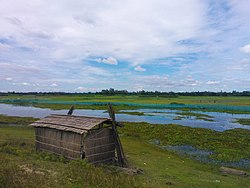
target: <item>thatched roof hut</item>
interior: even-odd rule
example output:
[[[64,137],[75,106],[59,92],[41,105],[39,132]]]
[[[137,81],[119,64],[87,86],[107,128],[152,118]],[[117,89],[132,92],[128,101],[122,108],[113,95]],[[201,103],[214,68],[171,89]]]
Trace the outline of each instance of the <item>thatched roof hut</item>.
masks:
[[[117,156],[119,162],[120,150],[122,149],[119,138],[115,127],[116,127],[115,121],[108,118],[90,117],[82,116],[66,115],[62,115],[52,114],[35,122],[31,124],[35,129],[35,135],[36,151],[47,151],[59,155],[63,156],[70,159],[74,159],[78,158],[83,159],[85,158],[88,162],[93,163],[104,163],[108,162],[117,161]],[[124,155],[122,150],[122,156]]]

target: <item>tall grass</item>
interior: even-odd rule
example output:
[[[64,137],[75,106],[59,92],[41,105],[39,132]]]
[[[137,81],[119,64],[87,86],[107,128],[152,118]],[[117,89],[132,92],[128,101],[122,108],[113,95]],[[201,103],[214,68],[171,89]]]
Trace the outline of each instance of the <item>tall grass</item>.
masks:
[[[0,158],[1,163],[0,168],[0,187],[3,188],[9,187],[18,188],[26,188],[59,187],[83,187],[112,188],[116,187],[119,188],[142,187],[147,187],[147,184],[137,179],[139,178],[123,173],[115,168],[105,167],[107,166],[100,167],[96,167],[86,163],[85,161],[71,161],[63,165],[61,164],[55,164],[56,168],[45,166],[40,165],[45,162],[44,161],[39,164],[35,162],[29,161],[23,161],[12,159],[7,155],[2,155],[1,153]]]
[[[125,187],[146,187],[147,185],[142,182],[138,176],[129,175],[115,167],[103,166],[93,166],[81,160],[77,161],[70,161],[64,158],[52,154],[35,151],[34,138],[34,131],[32,127],[26,126],[36,119],[29,118],[11,117],[4,116],[0,116],[0,141],[0,188],[12,187],[17,188],[56,187],[105,187],[109,188],[118,187],[116,188]],[[11,124],[11,126],[7,125]],[[17,125],[19,126],[12,126]]]

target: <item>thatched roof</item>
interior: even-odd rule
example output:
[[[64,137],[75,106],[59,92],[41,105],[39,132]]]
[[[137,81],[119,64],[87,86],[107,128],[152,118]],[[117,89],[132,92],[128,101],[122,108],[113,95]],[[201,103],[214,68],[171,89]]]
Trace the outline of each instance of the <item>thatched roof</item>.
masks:
[[[96,126],[102,123],[111,123],[111,120],[108,118],[91,117],[83,116],[66,115],[62,115],[52,114],[33,123],[31,125],[35,127],[40,127],[51,128],[55,129],[60,130],[75,132],[81,134],[85,133],[86,132]]]

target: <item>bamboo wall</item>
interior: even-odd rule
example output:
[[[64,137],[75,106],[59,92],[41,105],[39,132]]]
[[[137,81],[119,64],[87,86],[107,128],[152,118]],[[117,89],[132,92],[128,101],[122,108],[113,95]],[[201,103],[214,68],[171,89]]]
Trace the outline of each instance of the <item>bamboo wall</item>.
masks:
[[[37,151],[48,151],[55,154],[63,156],[67,158],[72,159],[79,158],[81,155],[81,143],[82,135],[73,132],[69,132],[48,128],[43,128],[37,127],[35,128],[36,140],[36,147]]]
[[[84,147],[86,160],[91,163],[100,163],[111,162],[115,160],[115,144],[114,137],[112,129],[105,128],[103,129],[97,130],[88,134],[84,140]]]
[[[68,131],[64,131],[50,128],[39,127],[35,127],[36,141],[36,147],[37,151],[45,151],[60,155],[70,159],[74,159],[82,157],[85,157],[88,162],[93,163],[103,163],[110,162],[115,160],[115,142],[113,132],[113,130],[108,128],[104,128],[96,130],[92,130],[88,132],[87,136],[83,139],[83,135],[76,133]]]

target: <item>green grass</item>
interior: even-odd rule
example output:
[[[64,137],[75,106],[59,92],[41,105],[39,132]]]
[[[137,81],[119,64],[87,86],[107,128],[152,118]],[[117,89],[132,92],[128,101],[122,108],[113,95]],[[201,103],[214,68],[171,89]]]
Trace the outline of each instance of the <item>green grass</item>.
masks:
[[[130,96],[122,95],[109,96],[97,95],[94,94],[90,95],[48,95],[28,95],[10,94],[7,96],[0,96],[0,100],[12,99],[39,100],[48,100],[54,102],[58,101],[65,102],[106,102],[104,103],[113,102],[119,102],[139,104],[194,104],[203,105],[201,104],[208,105],[206,104],[213,105],[220,105],[243,106],[250,106],[250,97],[230,97],[208,96],[181,96],[173,98],[174,97],[154,96],[142,96],[144,97],[134,95]],[[55,104],[33,103],[33,104],[21,102],[19,105],[31,105],[37,107],[44,108],[48,108],[56,110],[63,109],[69,109],[71,105],[67,104]],[[107,109],[105,105],[75,105],[76,108],[81,109],[96,109],[105,110]],[[116,105],[116,110],[123,110],[136,109],[141,108],[136,106],[120,105]],[[223,109],[219,110],[215,110],[219,112],[238,113],[250,113],[249,111],[231,110]],[[208,108],[204,109],[198,109],[204,111],[211,111],[211,109]],[[184,109],[178,108],[181,110],[191,110],[183,108]]]
[[[93,94],[86,97],[87,96],[75,95],[48,95],[44,96],[32,95],[22,95],[10,94],[7,96],[0,96],[0,99],[21,99],[42,100],[65,101],[89,102],[131,102],[135,103],[158,104],[218,104],[229,105],[246,106],[250,105],[250,97],[230,97],[208,96],[180,96],[176,98],[169,97],[147,96],[143,97],[137,96],[129,96],[119,95],[111,96],[95,95]]]
[[[34,139],[34,129],[26,125],[35,120],[30,118],[12,117],[0,116],[0,156],[0,187],[101,187],[130,187],[148,187],[152,188],[165,187],[226,187],[224,188],[247,187],[250,182],[249,177],[243,177],[228,175],[221,175],[219,172],[219,166],[203,164],[185,157],[178,156],[174,153],[163,150],[147,142],[156,136],[164,137],[168,144],[187,143],[191,138],[191,142],[202,142],[204,135],[208,134],[211,138],[216,139],[210,136],[216,132],[209,131],[205,134],[203,129],[197,129],[198,132],[192,129],[186,129],[174,125],[166,130],[167,126],[157,127],[160,125],[153,125],[141,123],[126,123],[124,128],[119,129],[122,135],[121,139],[124,149],[126,155],[130,164],[143,170],[143,174],[139,174],[135,176],[128,175],[115,167],[102,166],[96,167],[88,164],[84,161],[69,161],[61,157],[46,153],[39,153],[35,152]],[[214,142],[221,142],[221,147],[231,139],[231,147],[228,143],[225,148],[239,150],[245,155],[244,150],[249,150],[248,144],[249,142],[237,149],[240,144],[235,140],[237,135],[241,142],[245,142],[250,133],[240,130],[236,130],[236,132],[228,132],[223,136],[215,135],[220,137]],[[189,134],[185,131],[192,131]],[[187,135],[183,135],[184,131]]]
[[[35,122],[33,121],[37,119],[29,117],[25,117],[19,118],[21,117],[10,116],[0,115],[0,126],[1,124],[4,125],[16,125],[20,126],[29,124],[33,122]]]
[[[237,118],[236,121],[237,122],[243,125],[250,125],[250,119],[246,118]]]
[[[8,123],[0,125],[0,187],[101,187],[106,187],[110,188],[117,187],[149,187],[148,182],[142,181],[140,177],[128,175],[115,167],[102,166],[96,167],[86,163],[85,161],[70,161],[52,154],[44,153],[38,153],[35,151],[34,138],[34,131],[32,127],[26,126],[31,122],[29,118],[10,117],[11,127]],[[4,119],[5,122],[8,117],[1,116],[0,119]],[[18,126],[13,126],[13,122],[16,122]]]
[[[241,129],[237,129],[229,130],[222,132],[218,132],[213,130],[201,128],[194,128],[171,124],[169,125],[156,124],[140,123],[122,123],[126,126],[122,129],[121,129],[123,134],[129,136],[139,138],[146,141],[155,140],[155,139],[160,140],[161,145],[188,145],[203,149],[215,152],[210,158],[223,161],[237,161],[243,158],[250,160],[250,130]]]
[[[139,138],[129,137],[122,137],[122,142],[124,146],[125,152],[128,157],[129,162],[133,165],[141,168],[144,170],[144,174],[141,177],[143,180],[148,181],[156,188],[161,187],[181,187],[179,188],[202,187],[210,188],[219,187],[231,188],[242,187],[247,187],[250,182],[250,179],[241,177],[228,175],[224,176],[219,173],[219,167],[214,165],[208,165],[200,163],[184,157],[180,157],[170,152],[163,150],[143,141]]]

